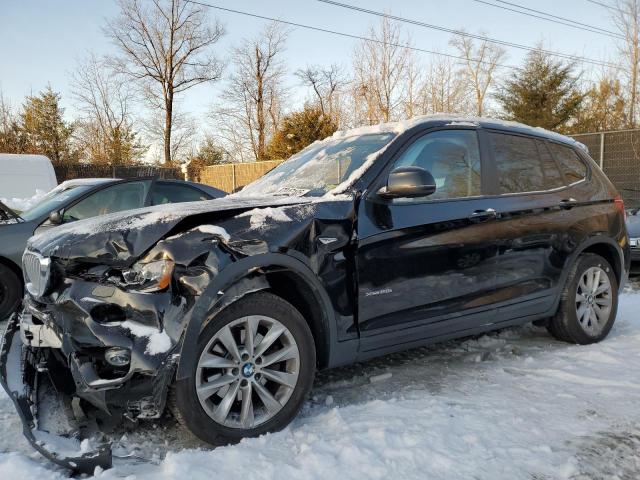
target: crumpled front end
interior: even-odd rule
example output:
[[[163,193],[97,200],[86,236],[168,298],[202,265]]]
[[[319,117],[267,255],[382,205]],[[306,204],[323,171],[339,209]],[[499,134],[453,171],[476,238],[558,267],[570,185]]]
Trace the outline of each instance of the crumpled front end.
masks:
[[[54,366],[55,362],[49,359],[50,352],[45,348],[34,350],[24,345],[21,336],[19,315],[15,314],[10,318],[0,346],[0,383],[12,400],[23,424],[23,433],[32,446],[45,457],[57,464],[79,473],[93,473],[97,465],[103,468],[110,468],[112,464],[112,456],[110,447],[98,439],[90,425],[77,419],[73,413],[75,406],[68,395],[59,395],[59,389],[64,378],[57,378]],[[46,342],[45,335],[42,331],[42,344]]]
[[[8,326],[0,359],[3,386],[12,398],[24,424],[25,435],[32,445],[46,457],[61,465],[76,471],[92,473],[96,466],[107,468],[111,465],[111,453],[103,432],[111,431],[123,422],[159,418],[164,412],[168,390],[175,374],[183,334],[199,295],[221,266],[232,260],[229,254],[216,247],[219,237],[214,234],[195,231],[182,234],[178,240],[189,237],[197,247],[187,252],[182,241],[160,241],[149,253],[150,258],[169,258],[172,270],[166,281],[150,292],[147,278],[137,279],[135,267],[112,267],[43,257],[32,250],[26,251],[24,262],[27,291],[21,313],[14,316]],[[158,270],[159,279],[165,274]]]

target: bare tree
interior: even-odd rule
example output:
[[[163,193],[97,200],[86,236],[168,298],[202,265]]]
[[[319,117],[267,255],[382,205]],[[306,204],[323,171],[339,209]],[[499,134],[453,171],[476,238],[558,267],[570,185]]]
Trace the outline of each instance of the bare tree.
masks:
[[[640,67],[640,0],[617,0],[610,10],[613,21],[623,38],[618,46],[625,68],[624,72],[627,78],[627,89],[629,97],[628,106],[628,119],[631,127],[634,127],[636,123],[638,94],[638,79]]]
[[[72,92],[83,118],[80,121],[80,135],[92,161],[119,164],[125,164],[139,159],[147,149],[141,144],[133,127],[132,105],[135,101],[134,94],[125,75],[110,68],[108,60],[91,54],[87,58],[81,61],[72,76]]]
[[[174,97],[192,87],[199,84],[220,79],[223,65],[210,53],[211,47],[224,35],[224,28],[217,22],[209,24],[206,8],[185,0],[119,0],[120,15],[107,25],[106,32],[122,53],[120,64],[124,71],[134,78],[144,81],[154,103],[160,104],[164,112],[163,142],[164,164],[171,164],[171,147]]]
[[[410,62],[407,67],[407,72],[405,81],[404,106],[404,113],[406,118],[411,118],[417,115],[422,115],[427,113],[427,98],[423,70],[422,66],[414,62]]]
[[[467,95],[467,90],[463,80],[457,72],[454,63],[450,58],[444,57],[434,57],[431,62],[426,77],[424,85],[424,90],[426,110],[424,113],[466,113],[469,109]]]
[[[171,157],[174,162],[179,161],[185,161],[195,147],[199,138],[198,133],[198,127],[194,118],[180,108],[180,102],[175,102],[173,108],[173,113],[171,137]],[[164,123],[162,118],[156,115],[151,114],[147,120],[145,130],[147,135],[152,139],[159,139],[164,137]],[[156,156],[157,159],[164,158],[164,149],[161,155]]]
[[[298,70],[295,74],[301,81],[306,86],[312,89],[318,105],[323,115],[327,115],[332,118],[337,120],[339,116],[338,111],[337,99],[341,89],[346,83],[342,70],[338,64],[333,64],[326,68],[315,65],[308,65],[306,68]]]
[[[470,88],[473,90],[475,98],[476,113],[479,117],[483,115],[486,96],[488,91],[494,83],[496,70],[502,60],[506,56],[506,51],[501,47],[485,40],[481,40],[476,44],[475,40],[471,37],[463,35],[457,35],[450,40],[450,44],[457,49],[458,53],[464,58],[463,65],[463,72]]]
[[[9,102],[5,98],[3,93],[0,89],[0,152],[7,153],[21,153],[24,146],[24,140],[21,134],[18,118]]]
[[[236,152],[228,151],[233,158],[245,158],[247,148],[251,151],[254,159],[259,161],[268,159],[267,148],[268,139],[277,128],[282,112],[283,83],[285,70],[281,57],[285,47],[287,32],[275,21],[266,26],[262,32],[254,38],[246,40],[238,47],[233,50],[232,61],[234,70],[230,78],[229,83],[223,94],[225,105],[214,111],[214,122],[224,129],[217,135],[222,142],[231,142]]]
[[[368,40],[362,40],[357,46],[353,55],[353,67],[355,76],[353,92],[364,100],[366,107],[367,122],[371,124],[398,119],[404,98],[405,89],[404,84],[407,76],[409,65],[412,61],[409,38],[403,41],[400,27],[384,16],[377,28],[371,26]]]

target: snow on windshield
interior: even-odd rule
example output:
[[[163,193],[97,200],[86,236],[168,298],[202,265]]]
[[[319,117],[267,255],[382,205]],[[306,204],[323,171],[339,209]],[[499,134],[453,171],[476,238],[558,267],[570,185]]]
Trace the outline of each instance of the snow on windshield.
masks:
[[[344,137],[340,133],[320,142],[315,142],[280,165],[260,179],[247,186],[235,196],[272,195],[294,195],[321,196],[341,185],[346,180],[355,181],[353,173],[357,171],[361,171],[361,167],[368,166],[373,158],[388,145],[395,136],[393,132],[381,133],[357,134]]]
[[[32,197],[24,198],[12,197],[14,198],[6,198],[0,197],[0,202],[4,203],[8,207],[12,209],[17,212],[23,212],[30,209],[38,203],[45,197],[46,193],[45,191],[36,188],[36,193]]]

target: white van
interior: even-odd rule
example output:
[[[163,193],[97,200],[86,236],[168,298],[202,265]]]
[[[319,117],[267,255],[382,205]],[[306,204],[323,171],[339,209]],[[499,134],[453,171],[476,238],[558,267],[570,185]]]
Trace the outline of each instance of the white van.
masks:
[[[39,194],[44,194],[57,186],[57,179],[51,162],[45,155],[15,154],[0,154],[0,199],[10,200],[29,199]]]

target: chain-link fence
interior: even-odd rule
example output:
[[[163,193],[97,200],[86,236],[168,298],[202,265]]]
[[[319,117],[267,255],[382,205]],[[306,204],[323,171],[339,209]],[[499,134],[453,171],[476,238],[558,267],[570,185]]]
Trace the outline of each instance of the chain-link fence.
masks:
[[[87,164],[54,164],[54,168],[58,182],[60,183],[66,180],[80,178],[130,178],[152,176],[168,179],[182,179],[184,178],[179,168],[161,167],[147,165],[131,166],[118,166]]]
[[[609,132],[581,134],[571,136],[588,147],[591,157],[600,164],[605,173],[618,189],[625,200],[625,205],[635,208],[640,208],[640,129],[632,130],[610,131]]]

